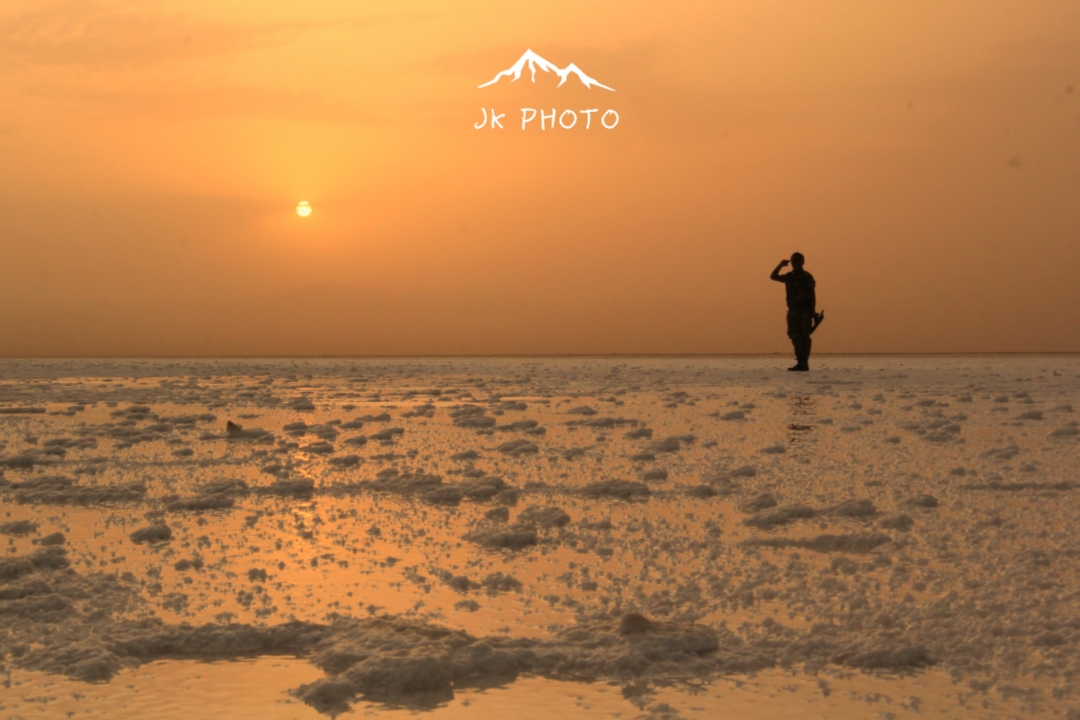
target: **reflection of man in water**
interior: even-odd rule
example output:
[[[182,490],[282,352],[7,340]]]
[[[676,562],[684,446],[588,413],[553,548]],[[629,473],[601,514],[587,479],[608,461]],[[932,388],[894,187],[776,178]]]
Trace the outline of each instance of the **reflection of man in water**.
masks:
[[[791,256],[790,263],[792,271],[783,275],[779,274],[781,269],[789,264],[789,260],[782,260],[770,275],[770,279],[785,284],[788,310],[787,318],[788,336],[792,341],[797,361],[796,365],[790,368],[791,371],[809,371],[808,361],[811,349],[811,336],[825,316],[816,312],[815,280],[812,275],[803,269],[804,256],[797,252]]]

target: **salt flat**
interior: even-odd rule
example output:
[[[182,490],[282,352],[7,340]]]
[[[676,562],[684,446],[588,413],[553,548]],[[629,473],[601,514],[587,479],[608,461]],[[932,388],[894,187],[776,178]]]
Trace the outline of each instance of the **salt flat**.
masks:
[[[0,653],[8,679],[0,691],[0,717],[189,717],[195,695],[202,717],[318,717],[320,713],[620,717],[806,716],[1079,717],[1080,621],[1077,524],[1080,359],[1075,356],[853,357],[817,357],[812,374],[788,374],[781,358],[497,358],[230,360],[33,360],[0,362],[0,531],[8,540],[0,568]]]

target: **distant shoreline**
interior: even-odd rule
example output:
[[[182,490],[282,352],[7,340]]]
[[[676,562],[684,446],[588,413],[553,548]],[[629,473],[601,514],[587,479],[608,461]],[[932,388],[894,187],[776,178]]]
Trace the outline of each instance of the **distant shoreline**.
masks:
[[[791,352],[770,353],[727,353],[723,354],[695,353],[679,353],[601,354],[593,353],[571,354],[427,354],[343,355],[142,355],[72,356],[20,356],[0,357],[0,362],[30,361],[129,360],[161,361],[168,360],[184,361],[199,360],[327,360],[492,359],[655,359],[786,358]],[[1080,350],[1075,351],[941,352],[882,353],[860,352],[815,353],[814,357],[827,358],[860,357],[876,358],[933,357],[1080,357]]]

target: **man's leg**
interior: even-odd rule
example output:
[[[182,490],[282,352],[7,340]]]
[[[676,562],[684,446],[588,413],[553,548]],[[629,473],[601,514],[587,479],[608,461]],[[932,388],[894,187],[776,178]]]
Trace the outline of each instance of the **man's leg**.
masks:
[[[804,370],[808,370],[808,362],[811,351],[812,341],[808,334],[802,338],[800,338],[796,352],[797,358],[797,367]]]
[[[788,314],[788,333],[794,347],[797,364],[790,370],[799,371],[805,371],[809,369],[808,362],[811,346],[812,316],[808,313],[801,313],[797,312]]]
[[[799,320],[796,314],[789,311],[787,318],[787,335],[792,343],[794,352],[796,357],[796,365],[787,369],[791,371],[799,370],[800,364]]]

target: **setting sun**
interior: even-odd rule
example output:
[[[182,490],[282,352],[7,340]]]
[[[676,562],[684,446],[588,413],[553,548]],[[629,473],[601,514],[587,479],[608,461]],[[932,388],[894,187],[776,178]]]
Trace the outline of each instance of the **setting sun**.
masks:
[[[298,216],[303,217],[307,217],[311,215],[312,209],[308,201],[300,201],[296,208],[296,212]]]

